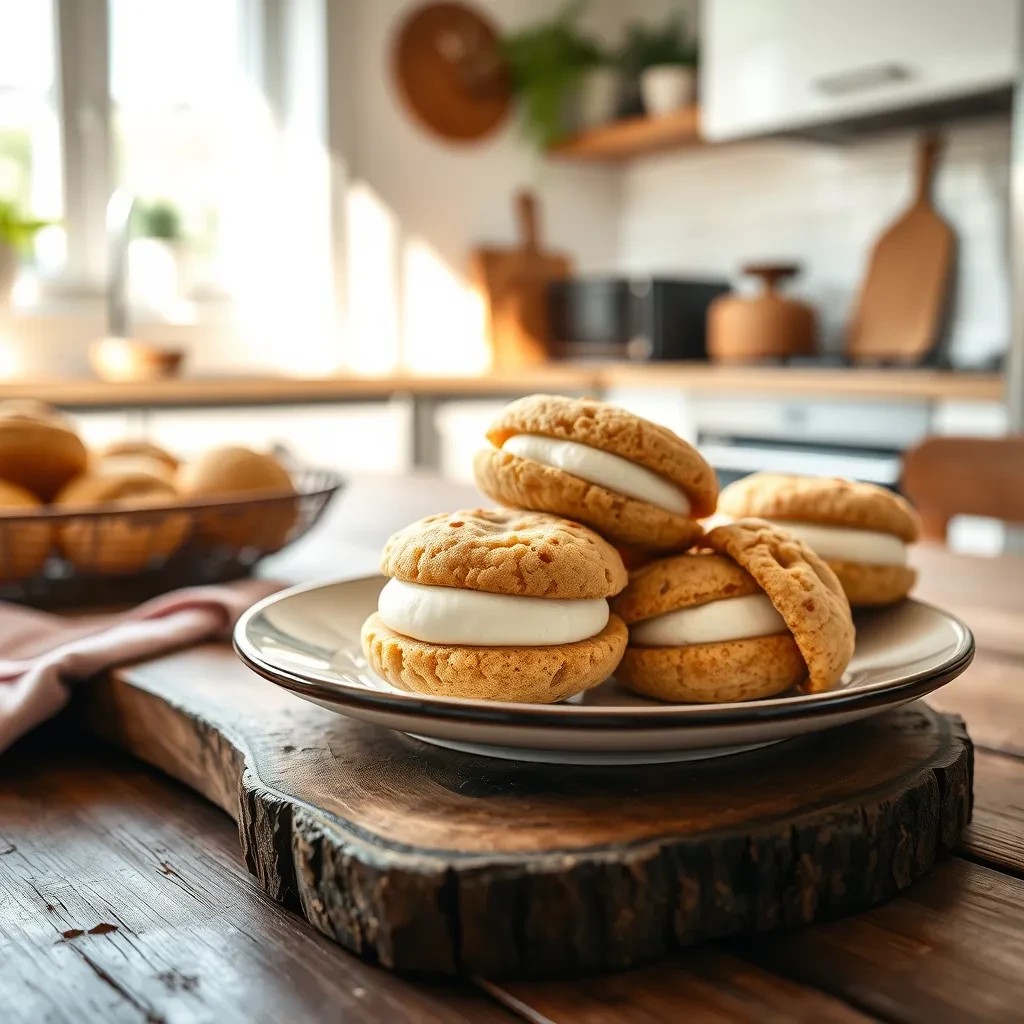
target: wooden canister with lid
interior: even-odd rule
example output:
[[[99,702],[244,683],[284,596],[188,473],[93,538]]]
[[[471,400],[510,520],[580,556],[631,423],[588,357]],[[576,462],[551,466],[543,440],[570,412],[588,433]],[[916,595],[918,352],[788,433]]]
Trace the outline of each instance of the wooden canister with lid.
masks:
[[[708,309],[707,350],[710,361],[726,363],[742,363],[812,354],[816,348],[817,320],[814,310],[807,304],[783,295],[776,288],[780,280],[795,275],[800,269],[798,264],[757,264],[744,265],[743,272],[760,278],[765,286],[759,294],[752,296],[728,294],[715,299]]]

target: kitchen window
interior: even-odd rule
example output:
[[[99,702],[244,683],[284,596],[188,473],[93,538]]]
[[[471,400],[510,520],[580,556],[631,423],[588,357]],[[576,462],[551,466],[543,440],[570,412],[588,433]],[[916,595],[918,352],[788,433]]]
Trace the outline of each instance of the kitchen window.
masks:
[[[54,5],[48,0],[27,3],[23,0],[0,0],[0,23],[7,29],[0,33],[0,202],[20,219],[29,217],[58,223],[63,216],[63,205],[56,72]],[[63,228],[55,225],[37,233],[29,246],[29,256],[37,273],[57,274],[63,267],[65,248]],[[15,300],[30,301],[38,287],[34,274],[21,281]]]
[[[111,236],[107,224],[107,203],[116,188],[134,197],[128,260],[132,315],[136,320],[189,322],[266,318],[266,298],[287,259],[288,246],[299,236],[323,231],[302,218],[323,216],[330,195],[326,178],[320,206],[306,196],[288,200],[292,110],[322,107],[322,84],[308,70],[324,66],[318,36],[325,5],[319,0],[288,4],[257,0],[0,0],[0,194],[28,215],[60,223],[39,233],[23,264],[14,295],[15,308],[32,313],[102,316]]]

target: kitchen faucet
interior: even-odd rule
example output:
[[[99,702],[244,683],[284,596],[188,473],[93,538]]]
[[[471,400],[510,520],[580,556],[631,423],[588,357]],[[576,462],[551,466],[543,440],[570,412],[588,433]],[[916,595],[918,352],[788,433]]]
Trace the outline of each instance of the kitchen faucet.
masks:
[[[112,194],[107,204],[106,221],[108,243],[107,337],[128,338],[129,289],[128,250],[131,234],[131,224],[136,198],[133,194],[119,187]]]

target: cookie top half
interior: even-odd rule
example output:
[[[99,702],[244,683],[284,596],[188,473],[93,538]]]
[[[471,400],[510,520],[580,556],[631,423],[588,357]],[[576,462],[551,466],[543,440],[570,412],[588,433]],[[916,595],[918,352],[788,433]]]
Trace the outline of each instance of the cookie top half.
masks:
[[[718,511],[728,516],[789,520],[877,531],[894,535],[907,542],[918,540],[920,529],[917,513],[905,499],[886,489],[875,485],[838,478],[814,477],[769,473],[755,473],[724,487],[719,499]]]
[[[429,516],[394,533],[387,542],[382,553],[381,571],[384,575],[424,585],[454,587],[507,595],[564,599],[608,598],[625,588],[628,577],[619,554],[602,537],[578,523],[552,515],[509,509],[474,509]]]
[[[747,518],[717,527],[705,536],[704,543],[713,550],[730,558],[750,574],[769,598],[786,623],[807,664],[809,680],[805,688],[812,692],[828,690],[838,682],[852,656],[855,636],[849,603],[836,576],[826,563],[805,544],[780,527],[758,519]]]
[[[668,429],[613,405],[595,400],[536,394],[511,402],[486,433],[488,438],[498,449],[511,437],[518,434],[535,434],[560,440],[577,442],[621,457],[644,467],[676,484],[688,497],[694,518],[714,512],[718,491],[715,472],[694,447]]]
[[[696,607],[714,601],[761,593],[761,589],[752,576],[731,559],[711,552],[694,552],[663,558],[631,572],[627,589],[614,600],[613,609],[628,625],[684,608]]]

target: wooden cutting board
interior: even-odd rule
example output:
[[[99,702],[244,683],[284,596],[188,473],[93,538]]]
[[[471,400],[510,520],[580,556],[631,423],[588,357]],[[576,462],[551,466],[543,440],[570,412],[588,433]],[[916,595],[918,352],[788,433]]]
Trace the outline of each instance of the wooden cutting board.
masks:
[[[471,255],[472,278],[485,299],[488,335],[496,367],[511,368],[542,364],[550,359],[550,338],[547,295],[547,286],[551,281],[566,278],[572,271],[572,262],[566,254],[546,252],[541,246],[538,203],[534,193],[524,190],[516,195],[515,202],[520,241],[515,247],[478,247]]]
[[[882,234],[872,251],[859,299],[850,323],[847,340],[847,354],[856,362],[918,363],[926,358],[938,340],[953,266],[955,243],[954,232],[932,205],[930,190],[941,141],[934,135],[926,135],[918,143],[916,193],[911,206]]]
[[[245,862],[267,892],[354,953],[383,966],[404,970],[506,977],[544,977],[624,968],[706,940],[792,927],[868,908],[907,887],[953,847],[971,812],[972,756],[964,724],[919,702],[840,729],[713,761],[630,768],[579,767],[493,760],[441,749],[308,703],[247,671],[226,645],[214,643],[120,670],[78,689],[72,712],[85,727],[185,782],[236,818]]]

